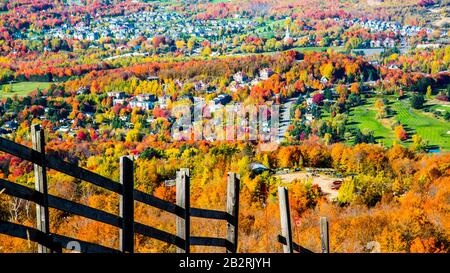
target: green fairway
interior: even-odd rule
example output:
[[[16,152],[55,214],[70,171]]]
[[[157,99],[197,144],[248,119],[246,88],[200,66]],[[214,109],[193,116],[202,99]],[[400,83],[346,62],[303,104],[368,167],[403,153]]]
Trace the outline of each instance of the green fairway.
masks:
[[[295,50],[301,52],[312,52],[310,51],[317,52],[327,52],[327,50],[331,48],[334,52],[344,52],[345,50],[345,48],[340,46],[331,46],[327,47],[296,47],[289,50]]]
[[[50,82],[17,82],[19,83],[15,83],[11,84],[12,87],[12,92],[3,92],[2,90],[5,85],[9,87],[10,84],[1,85],[0,88],[0,98],[9,97],[16,95],[19,97],[28,95],[31,92],[39,88],[41,89],[45,89],[49,87],[52,83]]]
[[[326,52],[328,48],[329,47],[296,47],[289,50],[295,50],[301,52],[313,51],[318,52]]]
[[[404,125],[410,130],[409,134],[411,135],[416,133],[421,136],[428,141],[430,145],[436,145],[440,146],[444,150],[450,150],[450,134],[447,133],[450,131],[450,123],[433,117],[426,114],[420,110],[411,109],[409,105],[408,101],[402,100],[404,101],[396,101],[391,105],[393,110],[396,111],[395,118]]]
[[[271,20],[269,19],[265,21],[265,25],[263,26],[257,27],[254,31],[254,33],[258,35],[259,37],[269,39],[274,37],[276,33],[272,30],[280,27],[280,25],[284,24],[284,20],[280,20],[276,21],[277,20]],[[270,31],[268,28],[269,26],[271,29]]]
[[[330,48],[334,50],[336,52],[342,52],[345,50],[344,47],[337,47],[332,46],[328,47],[296,47],[289,50],[295,50],[301,52],[306,52],[310,51],[317,52],[325,52]]]
[[[415,134],[419,135],[423,138],[428,141],[429,145],[438,145],[442,150],[449,151],[450,147],[450,123],[427,114],[421,110],[412,109],[409,104],[409,99],[398,101],[393,97],[387,97],[391,100],[390,108],[394,111],[394,115],[390,119],[392,121],[397,120],[405,127],[410,137]],[[366,128],[373,131],[377,141],[387,146],[391,146],[396,139],[393,131],[388,125],[384,125],[376,117],[376,112],[373,107],[376,98],[371,98],[363,105],[353,108],[350,113],[349,120],[350,126],[354,126],[362,130]],[[408,140],[403,143],[407,146],[411,145],[411,140]],[[444,106],[435,106],[442,108]]]
[[[375,110],[367,109],[373,106],[374,100],[370,99],[367,104],[360,106],[354,108],[351,112],[349,118],[349,122],[361,130],[368,129],[374,132],[374,136],[378,142],[383,144],[388,147],[392,145],[395,138],[393,130],[384,126],[377,118],[376,120],[376,114]]]
[[[445,105],[435,104],[437,105],[432,105],[429,109],[432,111],[437,111],[442,113],[443,114],[447,113],[445,112],[450,112],[450,105]]]

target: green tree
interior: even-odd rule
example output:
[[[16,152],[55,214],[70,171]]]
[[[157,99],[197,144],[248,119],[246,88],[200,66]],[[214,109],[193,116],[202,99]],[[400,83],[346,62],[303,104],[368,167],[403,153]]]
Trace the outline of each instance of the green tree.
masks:
[[[159,159],[163,157],[164,157],[164,151],[162,150],[157,149],[150,147],[148,148],[140,154],[139,158],[144,159],[150,159],[155,158]]]
[[[450,84],[447,85],[446,95],[449,100],[450,100]]]
[[[423,106],[425,102],[424,96],[421,94],[414,94],[410,99],[410,103],[412,108],[417,109],[421,109]]]

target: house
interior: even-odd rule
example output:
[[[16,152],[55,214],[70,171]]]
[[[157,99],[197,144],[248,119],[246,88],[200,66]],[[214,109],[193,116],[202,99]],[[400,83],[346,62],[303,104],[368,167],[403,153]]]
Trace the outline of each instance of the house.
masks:
[[[323,76],[320,81],[322,84],[326,84],[330,81],[329,80],[327,77]]]
[[[113,99],[113,106],[118,105],[116,104],[124,105],[125,103],[125,99]]]
[[[418,44],[417,47],[417,49],[421,49],[434,48],[432,49],[440,48],[441,46],[441,44]]]
[[[201,97],[193,97],[194,106],[195,105],[204,105],[205,103],[205,98]]]
[[[387,68],[392,70],[395,69],[399,69],[399,68],[396,64],[392,64]]]
[[[164,95],[158,98],[158,102],[157,102],[160,108],[162,109],[166,109],[168,106],[168,102],[169,104],[170,98],[168,96]]]
[[[89,112],[85,112],[83,113],[87,116],[85,117],[92,118],[93,118],[95,114],[96,113],[92,112],[88,111]]]
[[[136,108],[144,110],[149,110],[153,109],[154,106],[152,102],[148,101],[133,100],[129,102],[130,107],[134,109],[135,108]]]
[[[153,94],[140,94],[135,97],[137,101],[144,102],[154,102],[158,101],[158,98]]]
[[[4,128],[0,128],[0,135],[6,135],[11,133],[11,131],[3,129]]]
[[[394,40],[390,38],[386,38],[383,42],[383,47],[388,48],[394,48],[395,46],[395,42]]]
[[[231,85],[229,87],[230,91],[234,93],[237,92],[238,88],[238,85],[235,83],[231,83]]]
[[[79,95],[87,94],[89,93],[89,89],[86,87],[81,87],[77,90],[76,94]]]
[[[256,78],[252,80],[251,83],[252,86],[258,85],[260,81]]]
[[[261,174],[266,171],[269,171],[270,169],[262,164],[253,162],[255,163],[249,163],[249,168],[252,173],[252,174],[256,175]]]
[[[402,38],[400,44],[401,48],[402,46],[403,48],[408,46],[408,41],[407,43],[406,39]]]
[[[199,81],[195,83],[194,86],[195,91],[199,91],[204,90],[207,88],[206,84],[203,83],[203,81]]]
[[[148,76],[147,79],[147,81],[158,81],[161,79],[157,76]]]
[[[267,68],[263,68],[265,69],[260,70],[260,77],[262,80],[266,80],[270,78],[269,77],[273,75],[274,73],[271,69]]]
[[[215,87],[209,86],[208,87],[206,90],[207,95],[208,94],[212,94],[216,92],[217,91]]]
[[[222,108],[230,102],[232,98],[231,97],[230,95],[226,94],[222,94],[217,97],[213,99],[208,103],[207,108],[208,113],[213,113]],[[210,114],[206,115],[207,116]]]
[[[241,72],[237,72],[233,77],[234,81],[237,83],[241,84],[245,82],[247,78],[247,76]]]
[[[373,48],[377,48],[381,47],[381,41],[377,40],[371,40],[370,43],[370,47]]]
[[[13,130],[14,131],[18,129],[18,123],[15,121],[7,121],[6,123],[5,121],[4,127],[7,129]]]
[[[126,93],[122,91],[117,91],[119,92],[108,92],[107,95],[109,97],[113,97],[117,99],[125,99],[126,97]]]
[[[229,103],[232,99],[230,95],[226,94],[222,94],[217,97],[213,99],[213,100],[216,105],[220,104],[225,105]]]
[[[65,133],[69,132],[70,131],[70,127],[66,125],[61,126],[58,130],[58,131]]]
[[[98,33],[94,32],[91,32],[86,35],[86,40],[93,41],[97,40],[101,37],[100,36]]]

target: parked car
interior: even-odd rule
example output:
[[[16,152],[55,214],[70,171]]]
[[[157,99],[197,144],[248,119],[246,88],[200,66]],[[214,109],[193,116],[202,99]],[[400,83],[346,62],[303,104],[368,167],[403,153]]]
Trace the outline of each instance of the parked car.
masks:
[[[331,189],[335,190],[339,190],[341,186],[343,181],[339,180],[337,180],[333,182],[331,188]]]

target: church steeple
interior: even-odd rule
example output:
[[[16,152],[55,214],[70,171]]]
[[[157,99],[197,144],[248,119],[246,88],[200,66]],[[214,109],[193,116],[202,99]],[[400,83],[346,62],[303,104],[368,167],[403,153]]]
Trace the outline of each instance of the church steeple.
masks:
[[[290,39],[290,34],[289,25],[286,25],[286,31],[284,39],[284,41],[288,41],[286,40]]]

